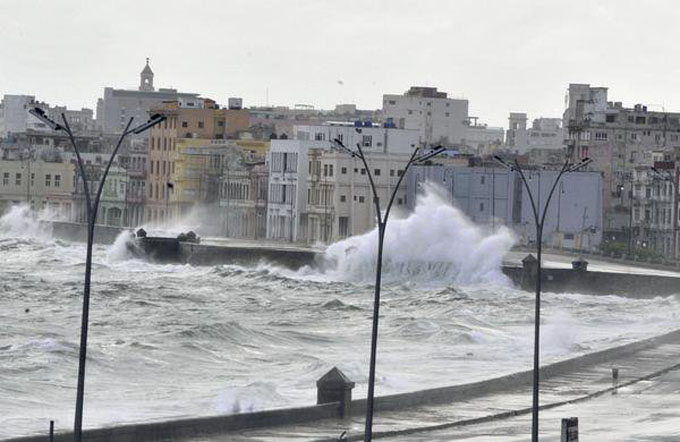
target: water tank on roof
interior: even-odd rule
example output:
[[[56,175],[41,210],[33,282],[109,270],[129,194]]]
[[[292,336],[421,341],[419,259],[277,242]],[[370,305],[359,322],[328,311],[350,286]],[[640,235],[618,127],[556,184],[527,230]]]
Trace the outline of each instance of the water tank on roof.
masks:
[[[357,120],[357,121],[354,122],[354,127],[360,127],[362,126],[362,122]]]
[[[368,120],[366,121],[364,121],[363,124],[364,127],[371,127],[373,126],[372,121]]]

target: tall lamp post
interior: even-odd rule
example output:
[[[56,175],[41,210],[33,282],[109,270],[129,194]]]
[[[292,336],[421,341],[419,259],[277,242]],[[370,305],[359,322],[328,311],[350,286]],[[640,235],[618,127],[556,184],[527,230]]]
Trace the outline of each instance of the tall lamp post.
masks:
[[[587,158],[572,166],[567,159],[553,183],[547,198],[545,204],[542,208],[537,205],[524,173],[524,172],[516,159],[512,166],[498,156],[495,156],[496,161],[511,171],[517,171],[523,183],[529,197],[533,213],[536,230],[537,266],[535,289],[536,290],[535,303],[534,338],[533,373],[533,393],[532,416],[532,442],[538,442],[539,386],[539,360],[540,338],[540,305],[541,283],[541,273],[542,239],[544,224],[551,199],[559,181],[564,174],[576,171],[588,165],[592,160]]]
[[[363,164],[366,171],[373,195],[373,201],[375,208],[378,227],[378,249],[373,313],[371,349],[366,410],[365,432],[364,441],[368,442],[372,441],[372,428],[374,400],[375,375],[380,298],[382,263],[384,240],[387,222],[397,192],[402,181],[411,165],[415,163],[421,163],[445,151],[444,147],[438,146],[429,152],[421,153],[421,147],[416,148],[413,152],[395,186],[392,191],[386,210],[382,213],[380,202],[373,177],[360,143],[358,143],[356,152],[348,148],[337,138],[330,144],[334,149],[348,154],[354,158],[359,158]]]
[[[133,118],[130,118],[111,155],[104,172],[97,187],[97,191],[94,201],[92,201],[85,168],[72,131],[64,114],[62,114],[63,125],[52,120],[42,109],[36,107],[28,111],[55,131],[64,131],[68,136],[75,152],[78,164],[79,173],[83,181],[86,203],[88,228],[87,233],[87,247],[82,317],[80,343],[78,376],[76,405],[74,427],[74,442],[81,442],[82,436],[82,426],[84,391],[85,370],[89,316],[90,291],[91,279],[92,255],[94,232],[96,217],[103,188],[107,175],[115,157],[125,137],[131,134],[140,134],[166,119],[163,115],[155,114],[144,124],[131,129]]]
[[[672,256],[675,261],[677,258],[676,245],[677,239],[676,230],[677,222],[677,184],[675,179],[675,175],[668,171],[669,170],[664,170],[665,174],[661,171],[654,167],[650,167],[654,174],[663,180],[668,182],[671,184],[672,196],[672,227],[671,225],[672,233],[672,247],[673,249]]]

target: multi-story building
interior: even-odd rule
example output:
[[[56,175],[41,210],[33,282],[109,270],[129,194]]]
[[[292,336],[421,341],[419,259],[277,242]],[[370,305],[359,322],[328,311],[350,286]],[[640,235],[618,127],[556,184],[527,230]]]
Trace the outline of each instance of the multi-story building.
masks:
[[[304,240],[310,243],[329,243],[351,236],[364,233],[374,228],[376,224],[376,211],[367,171],[362,161],[343,152],[332,151],[325,147],[316,147],[309,150],[307,167],[308,173],[306,187],[307,191],[306,212],[302,218],[306,220]],[[384,211],[395,187],[411,155],[403,148],[395,148],[398,153],[373,152],[365,154],[367,163],[373,176],[374,185]],[[393,213],[405,209],[406,199],[406,186],[402,185],[395,196]]]
[[[410,129],[419,130],[421,141],[429,145],[457,146],[462,144],[466,138],[469,121],[468,110],[468,100],[448,98],[447,93],[438,91],[437,88],[413,86],[402,95],[387,94],[383,96],[383,117],[385,122],[401,129]]]
[[[35,97],[30,95],[4,95],[2,101],[0,101],[0,138],[5,137],[11,134],[20,134],[29,131],[45,132],[50,133],[51,129],[41,121],[29,113],[29,110],[34,107],[38,107],[44,110],[51,118],[60,123],[63,121],[62,114],[65,116],[68,123],[74,133],[80,134],[84,132],[90,132],[94,130],[93,111],[84,107],[80,110],[71,110],[63,106],[50,107],[47,103],[36,101]]]
[[[411,153],[421,144],[418,131],[411,129],[400,129],[392,127],[381,127],[370,122],[361,123],[331,122],[325,122],[320,124],[310,125],[296,125],[293,129],[294,138],[298,140],[310,140],[325,142],[325,146],[330,146],[330,142],[337,139],[347,147],[354,150],[358,144],[364,153]]]
[[[328,141],[298,140],[271,140],[271,146],[266,161],[269,170],[267,216],[267,239],[296,242],[305,241],[307,196],[306,189],[308,170],[308,157],[309,149],[313,147],[328,147]]]
[[[491,127],[484,124],[471,124],[467,129],[466,135],[463,144],[466,151],[482,157],[494,154],[502,145],[504,141],[504,130],[500,127]]]
[[[491,227],[505,225],[513,229],[522,244],[535,243],[536,237],[533,213],[529,196],[517,172],[491,167],[456,167],[435,165],[431,166],[414,166],[408,177],[407,201],[410,209],[415,207],[417,195],[424,190],[423,182],[434,183],[446,191],[450,202],[464,212],[472,222]],[[544,243],[566,248],[593,249],[600,244],[602,237],[602,174],[598,172],[575,172],[563,176],[550,203],[543,234]],[[538,206],[542,207],[559,172],[554,170],[529,170],[524,171]]]
[[[527,129],[527,115],[523,113],[510,113],[509,120],[509,127],[506,134],[506,149],[511,153],[517,155],[526,155],[528,159],[528,164],[537,166],[546,165],[552,166],[563,164],[566,158],[564,144],[564,132],[562,126],[562,118],[540,118],[534,119],[531,127]]]
[[[629,222],[632,229],[631,242],[631,247],[646,249],[668,257],[673,257],[673,249],[675,238],[677,234],[677,226],[673,226],[673,212],[677,210],[673,197],[674,185],[673,180],[677,181],[677,174],[674,161],[656,161],[654,166],[658,173],[645,166],[637,166],[632,173],[632,197],[629,216]]]
[[[73,206],[72,201],[74,174],[74,165],[68,162],[53,162],[29,156],[16,160],[0,160],[0,212],[4,212],[12,205],[24,203],[28,203],[32,209],[37,211],[49,210],[50,214],[61,219],[68,220],[72,215]]]
[[[265,238],[267,234],[268,171],[263,161],[243,161],[224,171],[222,175],[222,183],[220,195],[220,216],[222,227],[221,233],[225,236],[233,238],[256,239]]]
[[[149,59],[140,74],[140,83],[137,90],[119,89],[108,87],[104,89],[104,96],[97,101],[96,124],[101,131],[108,134],[121,133],[125,128],[130,118],[134,118],[133,126],[147,121],[151,107],[159,105],[167,101],[178,102],[180,106],[194,109],[202,107],[203,103],[198,94],[192,93],[181,93],[174,89],[165,88],[155,89],[154,84],[154,74],[149,65]],[[138,135],[142,137],[146,135]]]
[[[619,102],[609,102],[607,96],[607,87],[592,87],[587,84],[570,84],[566,99],[567,108],[564,113],[563,122],[567,135],[567,155],[573,160],[589,157],[594,160],[591,169],[604,171],[604,190],[603,199],[605,215],[604,220],[605,237],[610,240],[631,241],[629,227],[630,192],[623,190],[630,188],[630,181],[637,167],[650,168],[654,163],[655,155],[662,154],[665,160],[675,160],[680,146],[680,113],[650,110],[647,106],[638,104],[631,108],[626,108]],[[677,215],[673,219],[673,224],[677,226]]]

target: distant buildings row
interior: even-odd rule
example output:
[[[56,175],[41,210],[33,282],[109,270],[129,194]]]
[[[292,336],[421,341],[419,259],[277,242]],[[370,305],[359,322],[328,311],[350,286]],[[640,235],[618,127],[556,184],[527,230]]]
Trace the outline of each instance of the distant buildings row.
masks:
[[[106,88],[97,105],[96,119],[91,109],[70,110],[40,102],[31,96],[5,95],[0,105],[0,136],[2,152],[0,167],[0,205],[26,201],[36,208],[49,208],[69,219],[84,221],[82,185],[75,174],[70,144],[63,134],[54,133],[27,113],[27,109],[37,105],[59,121],[62,113],[77,134],[80,149],[87,152],[88,179],[95,179],[118,133],[124,129],[130,119],[145,120],[151,112],[161,112],[169,118],[144,136],[128,140],[107,182],[99,223],[130,226],[177,221],[200,206],[214,235],[310,242],[327,242],[364,232],[375,224],[366,172],[358,161],[331,150],[330,141],[339,137],[350,148],[359,143],[369,155],[381,198],[386,198],[402,172],[410,152],[418,146],[444,145],[448,152],[433,165],[416,167],[394,203],[405,211],[412,208],[421,182],[426,178],[440,183],[473,219],[488,224],[503,223],[513,227],[525,242],[534,241],[526,196],[515,175],[492,167],[494,154],[531,168],[557,169],[565,162],[591,157],[594,161],[588,172],[569,175],[560,186],[551,210],[546,240],[567,246],[594,247],[602,240],[671,256],[677,254],[678,203],[676,162],[680,145],[680,113],[652,110],[642,104],[629,108],[607,100],[607,88],[570,84],[562,118],[536,118],[530,123],[526,113],[510,113],[507,129],[488,127],[468,114],[468,101],[430,87],[412,87],[402,95],[384,95],[381,110],[359,110],[353,105],[339,105],[332,111],[319,111],[310,106],[245,108],[239,98],[230,98],[225,107],[198,94],[154,87],[154,74],[146,61],[137,90]],[[554,171],[530,172],[543,195]]]

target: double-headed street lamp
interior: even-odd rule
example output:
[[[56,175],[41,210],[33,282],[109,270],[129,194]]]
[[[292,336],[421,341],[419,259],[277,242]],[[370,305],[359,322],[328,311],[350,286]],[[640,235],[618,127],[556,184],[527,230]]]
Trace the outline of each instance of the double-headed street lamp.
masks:
[[[676,230],[677,222],[677,189],[676,176],[672,173],[667,170],[661,171],[654,167],[651,167],[651,169],[657,177],[671,184],[672,196],[672,227],[671,225],[672,233],[672,249],[673,247],[672,256],[675,261],[677,258],[676,237],[677,228]]]
[[[372,441],[372,428],[374,401],[375,372],[377,347],[379,313],[383,248],[387,221],[398,189],[410,166],[416,163],[421,163],[438,155],[445,151],[444,147],[439,146],[428,152],[422,154],[420,146],[414,150],[393,190],[384,214],[381,209],[380,201],[372,174],[360,144],[356,145],[356,152],[348,148],[337,138],[331,143],[331,147],[338,151],[346,153],[354,158],[359,158],[362,162],[366,171],[373,195],[373,201],[375,206],[378,229],[378,249],[374,301],[371,348],[366,413],[365,431],[364,442]]]
[[[99,182],[95,199],[92,202],[85,168],[73,134],[66,118],[62,112],[63,125],[52,120],[41,108],[36,107],[28,111],[53,130],[65,132],[69,138],[77,158],[79,173],[83,181],[87,212],[87,246],[81,332],[77,392],[74,428],[74,442],[80,442],[82,438],[82,427],[85,369],[87,345],[92,259],[93,239],[97,213],[102,192],[108,172],[119,149],[125,137],[131,134],[140,134],[166,119],[162,114],[155,114],[145,123],[130,130],[133,118],[130,118],[111,155],[105,170]]]
[[[541,273],[542,239],[544,224],[551,199],[559,181],[564,174],[576,171],[588,165],[592,160],[588,158],[584,159],[577,164],[571,165],[567,159],[557,176],[551,188],[543,208],[540,207],[540,201],[537,205],[524,173],[524,172],[516,159],[512,165],[497,156],[493,156],[497,161],[506,168],[512,171],[517,171],[524,185],[530,200],[535,222],[536,232],[537,263],[536,282],[534,337],[533,378],[532,430],[532,442],[538,442],[539,384],[540,315]],[[540,183],[539,185],[539,197],[540,195]]]

